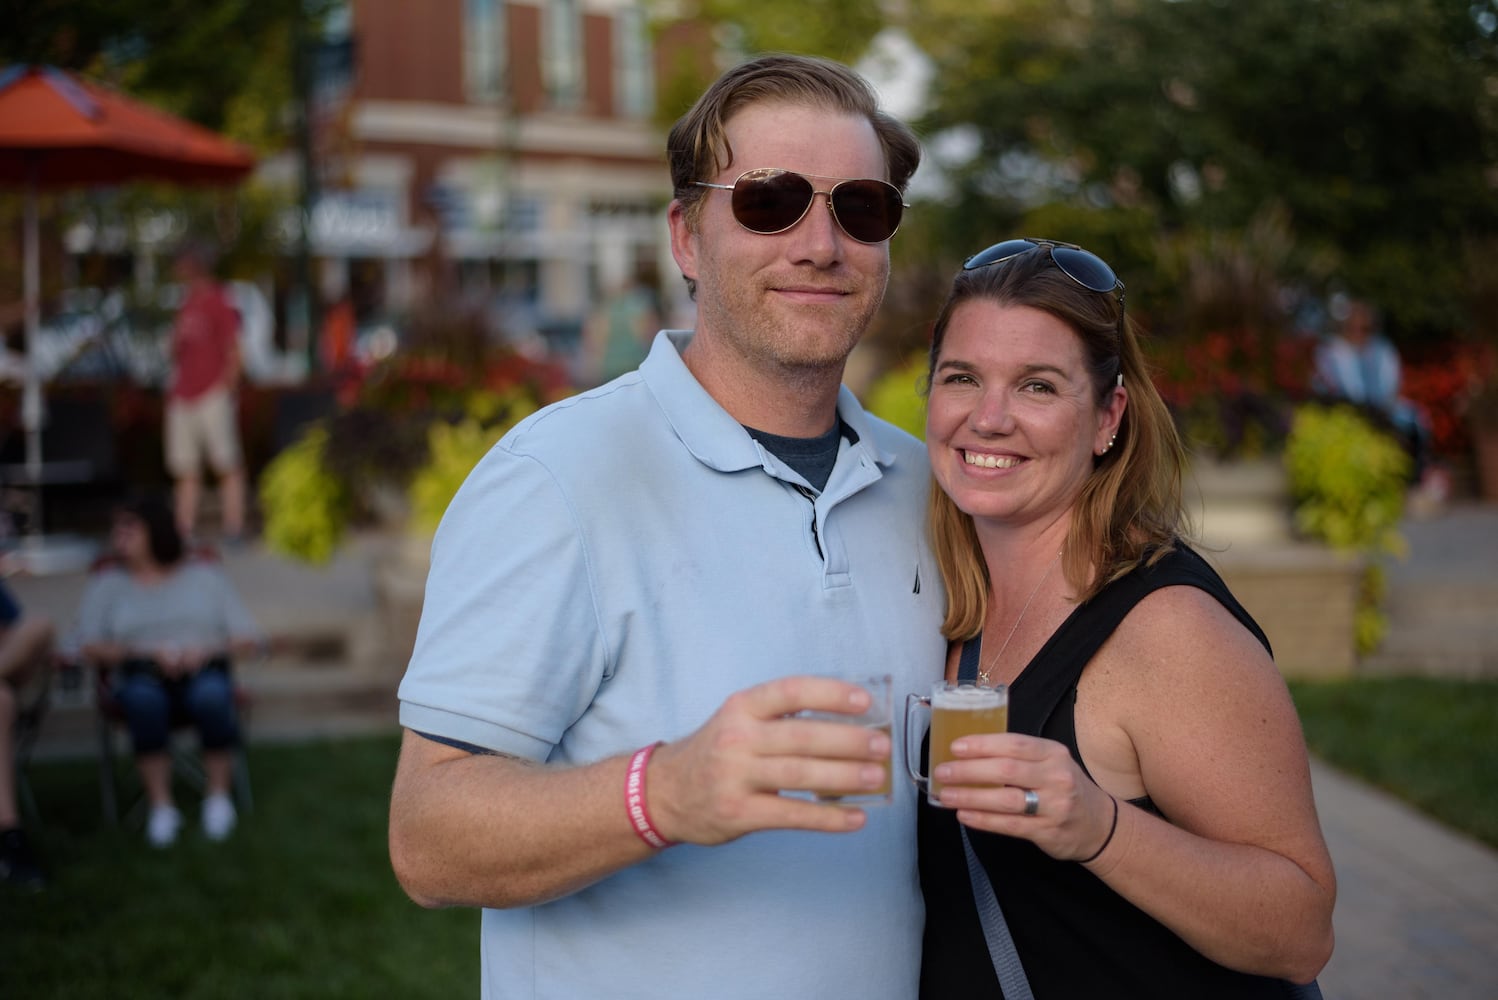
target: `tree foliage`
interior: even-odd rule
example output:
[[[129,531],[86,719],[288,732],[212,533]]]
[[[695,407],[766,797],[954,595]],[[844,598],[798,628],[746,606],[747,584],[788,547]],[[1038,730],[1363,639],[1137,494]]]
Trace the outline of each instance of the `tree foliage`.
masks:
[[[720,42],[743,54],[779,51],[819,55],[853,63],[865,53],[872,38],[885,26],[886,19],[878,4],[862,0],[821,0],[815,4],[799,0],[685,0],[670,3],[654,0],[653,7],[677,20],[701,20],[720,27]]]
[[[910,31],[940,66],[928,132],[961,127],[973,137],[975,154],[955,176],[955,218],[1024,219],[1041,206],[1066,205],[1087,215],[1143,213],[1161,233],[1243,231],[1267,212],[1286,211],[1296,240],[1286,270],[1328,276],[1387,305],[1396,331],[1408,337],[1462,326],[1463,245],[1498,234],[1498,3],[1443,0],[1102,0],[1010,0],[981,6],[934,0]],[[1124,232],[1137,232],[1138,214]]]
[[[0,22],[8,26],[0,35],[0,62],[45,63],[97,77],[146,101],[264,150],[286,144],[288,116],[283,112],[294,96],[293,35],[299,15],[314,26],[332,4],[321,0],[0,0]]]
[[[314,38],[335,0],[0,0],[0,64],[45,64],[76,72],[122,91],[139,100],[205,126],[266,154],[292,144],[296,90],[296,38]],[[75,191],[41,200],[45,235],[63,230],[67,220],[91,219],[100,224],[165,212],[190,233],[213,234],[224,251],[223,272],[243,276],[263,274],[281,250],[269,235],[290,194],[286,191],[246,185],[230,191],[139,184],[103,191]],[[61,268],[43,267],[43,299],[49,298],[64,277]],[[0,255],[0,286],[19,284],[18,277],[5,280],[19,263]],[[9,192],[0,192],[0,218],[10,217],[18,204]],[[108,262],[94,260],[108,272]]]
[[[824,56],[852,64],[865,54],[873,37],[889,23],[879,5],[865,0],[821,0],[815,4],[798,0],[642,0],[659,26],[701,25],[703,44],[733,60],[767,52],[788,52]],[[676,120],[724,67],[701,51],[675,51],[674,64],[663,67],[663,77],[659,85],[659,118],[664,126]]]

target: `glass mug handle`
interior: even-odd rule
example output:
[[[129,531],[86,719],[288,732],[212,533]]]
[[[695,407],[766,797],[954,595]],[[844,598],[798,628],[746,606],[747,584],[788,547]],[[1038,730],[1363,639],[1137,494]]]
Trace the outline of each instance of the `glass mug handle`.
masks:
[[[920,774],[918,760],[921,755],[921,743],[920,739],[912,740],[912,723],[915,715],[923,706],[929,716],[932,701],[930,697],[909,692],[906,696],[904,712],[903,747],[906,768],[910,778],[920,790],[928,792],[929,776]]]

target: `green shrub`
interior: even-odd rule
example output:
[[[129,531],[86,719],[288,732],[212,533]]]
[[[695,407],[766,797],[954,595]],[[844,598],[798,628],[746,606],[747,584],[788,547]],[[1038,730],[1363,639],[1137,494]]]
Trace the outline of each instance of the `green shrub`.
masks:
[[[523,392],[477,394],[469,405],[470,416],[456,423],[436,422],[428,428],[427,462],[415,473],[408,492],[412,526],[421,531],[434,531],[459,487],[475,465],[512,426],[536,409],[535,401]]]
[[[259,489],[267,545],[277,552],[314,563],[328,560],[350,526],[403,524],[424,532],[433,529],[468,472],[503,433],[539,406],[564,397],[572,390],[561,365],[528,359],[512,349],[491,345],[487,327],[474,316],[460,312],[431,312],[412,325],[404,351],[369,368],[351,372],[337,387],[338,411],[317,422],[268,466]]]
[[[1368,557],[1356,619],[1357,649],[1362,653],[1370,652],[1381,642],[1388,626],[1381,608],[1385,583],[1378,556],[1405,554],[1405,542],[1397,527],[1403,515],[1411,458],[1394,438],[1378,430],[1351,406],[1307,404],[1296,409],[1284,456],[1295,507],[1295,523],[1300,532],[1342,551],[1356,552]]]
[[[343,483],[328,471],[325,457],[329,432],[320,424],[315,424],[296,441],[273,458],[261,474],[258,490],[260,505],[264,513],[264,540],[269,549],[314,563],[324,563],[332,556],[343,536],[352,503]]]
[[[265,542],[270,550],[319,565],[330,559],[350,525],[402,517],[417,531],[432,532],[472,467],[514,424],[537,409],[539,402],[532,386],[517,386],[501,390],[475,389],[463,399],[461,416],[403,415],[366,407],[345,411],[311,425],[303,435],[273,459],[262,475],[258,492],[265,519]]]

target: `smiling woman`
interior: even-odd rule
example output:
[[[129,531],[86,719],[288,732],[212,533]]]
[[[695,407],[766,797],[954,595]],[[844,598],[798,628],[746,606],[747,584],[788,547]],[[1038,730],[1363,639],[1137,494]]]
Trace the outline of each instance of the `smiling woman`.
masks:
[[[1081,344],[1060,318],[1029,306],[1006,306],[987,300],[970,300],[952,312],[931,387],[927,439],[936,478],[955,503],[969,514],[1013,518],[1047,517],[1069,505],[1093,471],[1095,457],[1105,453],[1120,424],[1126,391],[1116,387],[1098,408]]]
[[[1329,957],[1335,881],[1312,803],[1307,757],[1294,709],[1262,631],[1217,575],[1182,538],[1181,445],[1123,310],[1122,284],[1104,262],[1079,248],[1043,240],[1013,240],[975,256],[958,276],[933,330],[926,440],[933,473],[932,532],[947,591],[948,683],[1008,687],[1009,732],[968,735],[932,752],[940,801],[920,805],[920,865],[927,910],[921,996],[936,998],[988,988],[1018,995],[1009,964],[989,955],[1007,938],[1037,996],[1283,996],[1281,979],[1312,980]],[[974,900],[992,895],[1009,925],[1002,933],[990,917],[975,919]]]

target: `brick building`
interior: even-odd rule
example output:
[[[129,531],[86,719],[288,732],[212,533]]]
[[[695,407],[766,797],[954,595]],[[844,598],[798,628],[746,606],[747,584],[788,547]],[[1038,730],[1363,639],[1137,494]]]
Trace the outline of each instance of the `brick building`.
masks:
[[[671,194],[663,157],[663,131],[655,120],[659,69],[687,44],[712,73],[712,50],[702,35],[680,25],[655,46],[640,2],[628,0],[351,0],[335,28],[329,51],[347,53],[341,71],[321,74],[313,118],[320,191],[313,216],[312,247],[324,302],[349,292],[362,324],[400,318],[431,300],[481,306],[503,334],[518,337],[540,333],[555,349],[569,346],[592,302],[643,265],[656,267],[666,296],[685,298],[670,257],[663,209]],[[269,179],[293,182],[300,162],[288,155],[264,167]]]

